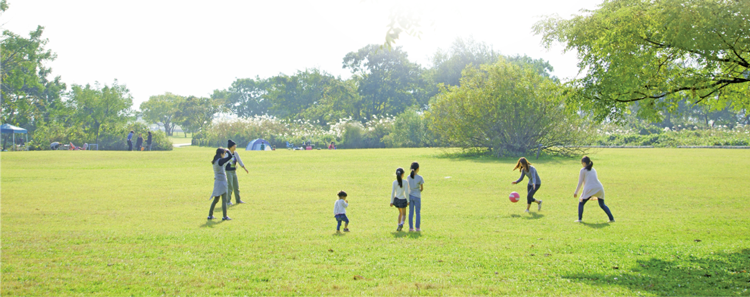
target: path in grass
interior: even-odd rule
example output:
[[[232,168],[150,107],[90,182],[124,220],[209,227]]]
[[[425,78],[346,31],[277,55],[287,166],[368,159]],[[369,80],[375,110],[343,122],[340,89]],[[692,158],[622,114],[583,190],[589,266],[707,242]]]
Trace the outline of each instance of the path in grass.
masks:
[[[750,150],[610,149],[591,153],[617,222],[610,225],[596,203],[587,204],[583,224],[575,224],[577,201],[572,197],[580,164],[577,159],[546,159],[535,162],[544,183],[537,196],[545,201],[542,211],[523,214],[524,203],[510,203],[506,196],[513,190],[525,195],[525,185],[509,185],[519,174],[510,170],[515,160],[474,159],[442,157],[439,149],[424,149],[240,152],[252,172],[239,174],[245,204],[229,208],[230,222],[206,222],[212,185],[211,148],[188,147],[165,152],[15,152],[1,153],[2,295],[318,295],[459,295],[463,294],[584,295],[750,295],[750,195],[746,189],[750,178]],[[395,167],[406,167],[416,159],[426,180],[423,202],[423,233],[395,233],[397,211],[387,206]],[[332,210],[337,190],[350,192],[348,211],[351,233],[336,236]]]

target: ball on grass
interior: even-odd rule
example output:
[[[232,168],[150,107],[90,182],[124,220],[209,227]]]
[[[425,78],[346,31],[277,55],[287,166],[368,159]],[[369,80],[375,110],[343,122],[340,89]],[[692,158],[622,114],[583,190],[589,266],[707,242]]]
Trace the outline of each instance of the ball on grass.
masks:
[[[509,196],[510,201],[514,203],[518,202],[520,200],[520,196],[517,192],[513,191],[515,192],[511,192]]]

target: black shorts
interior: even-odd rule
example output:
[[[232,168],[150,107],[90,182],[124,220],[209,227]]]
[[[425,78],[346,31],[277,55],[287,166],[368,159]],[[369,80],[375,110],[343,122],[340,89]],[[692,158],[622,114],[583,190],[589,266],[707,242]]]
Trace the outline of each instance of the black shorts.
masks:
[[[393,205],[398,208],[406,208],[408,203],[407,199],[403,199],[395,198],[393,202]]]
[[[527,204],[530,204],[536,201],[533,196],[538,191],[541,186],[541,184],[537,184],[535,188],[531,185],[528,185],[527,188],[528,193],[527,196]]]

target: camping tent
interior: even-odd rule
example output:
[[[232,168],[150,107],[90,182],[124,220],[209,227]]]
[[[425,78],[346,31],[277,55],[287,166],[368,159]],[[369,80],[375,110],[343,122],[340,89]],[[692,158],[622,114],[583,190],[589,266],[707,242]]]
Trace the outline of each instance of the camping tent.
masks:
[[[23,134],[25,135],[25,139],[26,143],[28,141],[27,136],[28,135],[27,130],[22,128],[11,125],[6,123],[7,124],[4,124],[0,125],[0,132],[3,134],[12,134],[13,143],[15,146],[15,134]]]
[[[269,151],[272,150],[271,146],[269,142],[263,139],[257,139],[250,141],[246,148],[246,150],[261,150],[261,146],[263,143],[264,147],[264,151],[265,150]]]

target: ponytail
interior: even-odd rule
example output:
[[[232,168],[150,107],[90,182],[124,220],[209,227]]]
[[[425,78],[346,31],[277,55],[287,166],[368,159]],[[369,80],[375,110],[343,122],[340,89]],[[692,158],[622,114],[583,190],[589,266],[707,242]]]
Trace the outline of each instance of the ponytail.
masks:
[[[399,186],[403,188],[402,177],[402,176],[404,173],[404,169],[402,168],[398,168],[396,171],[396,176]]]
[[[585,164],[586,164],[585,169],[590,172],[594,164],[588,156],[584,156],[581,161]]]
[[[411,170],[410,174],[410,176],[413,180],[415,177],[415,170],[419,169],[419,164],[417,162],[413,162],[410,167]]]

